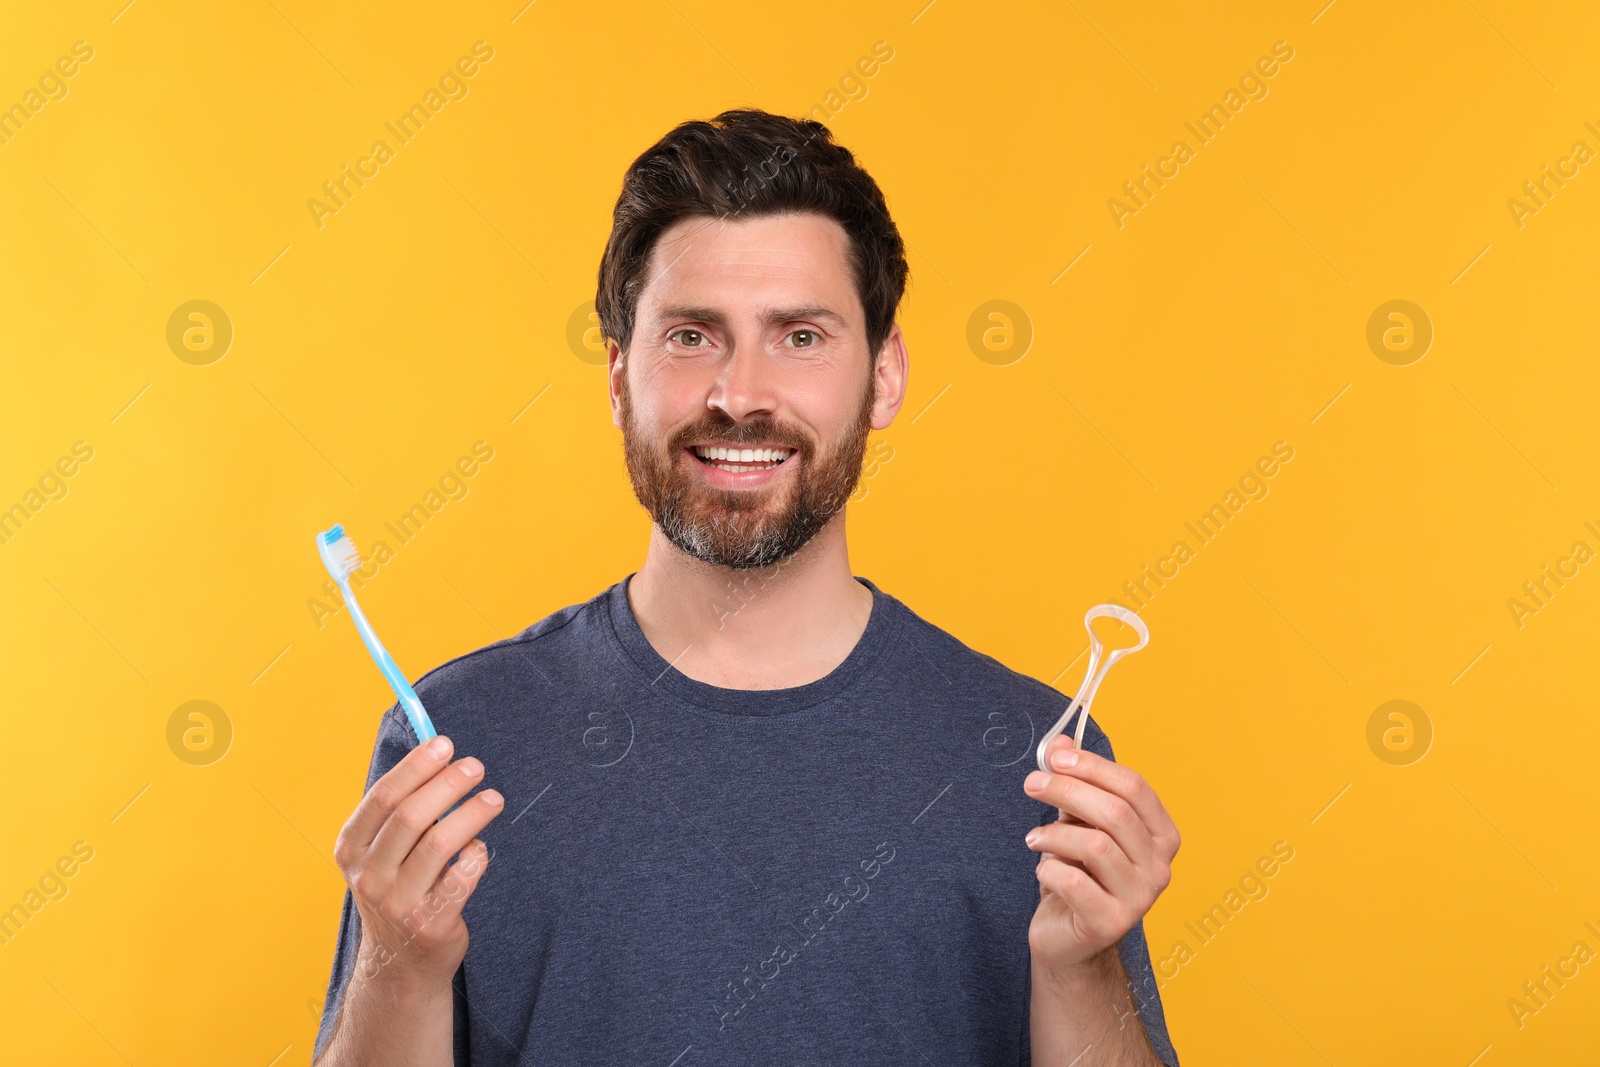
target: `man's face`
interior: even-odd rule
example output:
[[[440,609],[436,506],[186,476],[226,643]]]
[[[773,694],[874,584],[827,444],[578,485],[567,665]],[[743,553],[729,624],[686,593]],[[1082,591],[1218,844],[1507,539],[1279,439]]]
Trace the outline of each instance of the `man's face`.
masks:
[[[697,560],[733,568],[765,567],[796,552],[842,510],[859,478],[868,430],[886,426],[900,399],[879,397],[868,353],[863,310],[853,284],[846,231],[833,220],[813,213],[730,221],[701,216],[680,221],[658,239],[637,311],[635,331],[625,358],[612,354],[613,419],[622,430],[628,471],[638,499],[671,542]]]

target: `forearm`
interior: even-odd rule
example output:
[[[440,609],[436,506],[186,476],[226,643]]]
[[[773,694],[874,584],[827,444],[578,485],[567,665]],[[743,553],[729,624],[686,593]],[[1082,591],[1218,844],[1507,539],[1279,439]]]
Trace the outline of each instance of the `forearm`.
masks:
[[[347,984],[335,1030],[316,1067],[449,1067],[453,1064],[453,994],[449,983],[434,987],[420,988],[382,974],[366,979],[359,965]]]
[[[1055,973],[1035,960],[1032,966],[1032,990],[1030,1006],[1030,1038],[1033,1065],[1042,1067],[1161,1067],[1137,1012],[1116,947],[1112,946],[1069,972]]]

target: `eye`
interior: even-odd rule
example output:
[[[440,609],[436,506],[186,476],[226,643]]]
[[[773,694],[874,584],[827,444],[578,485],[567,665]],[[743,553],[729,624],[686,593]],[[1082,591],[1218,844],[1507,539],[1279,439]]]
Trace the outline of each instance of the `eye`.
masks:
[[[705,335],[700,331],[690,328],[685,328],[674,331],[667,336],[669,340],[681,336],[692,338],[692,340],[677,342],[686,347],[702,347],[702,343],[705,339]]]
[[[818,335],[815,331],[808,329],[798,329],[789,333],[787,337],[797,339],[792,347],[801,348],[813,347],[818,339]]]

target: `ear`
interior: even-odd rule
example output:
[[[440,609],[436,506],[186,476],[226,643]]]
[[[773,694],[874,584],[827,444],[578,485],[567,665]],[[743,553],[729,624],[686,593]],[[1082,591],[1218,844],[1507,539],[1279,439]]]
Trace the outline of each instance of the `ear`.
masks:
[[[871,428],[882,431],[890,425],[903,404],[909,376],[908,356],[901,327],[896,321],[880,349],[874,369],[876,396],[872,413]]]
[[[608,354],[608,391],[613,423],[617,428],[622,429],[622,419],[620,401],[622,386],[622,376],[627,372],[625,356],[613,339],[607,337],[606,341]]]

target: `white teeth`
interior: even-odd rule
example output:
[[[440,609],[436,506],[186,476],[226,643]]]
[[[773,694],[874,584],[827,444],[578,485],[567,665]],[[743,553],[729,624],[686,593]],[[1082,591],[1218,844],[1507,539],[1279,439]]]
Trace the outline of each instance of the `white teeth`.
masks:
[[[784,448],[741,449],[718,446],[695,446],[694,451],[697,456],[708,461],[725,460],[730,462],[778,464],[792,454],[792,450]],[[749,468],[727,468],[731,469],[751,469]]]

